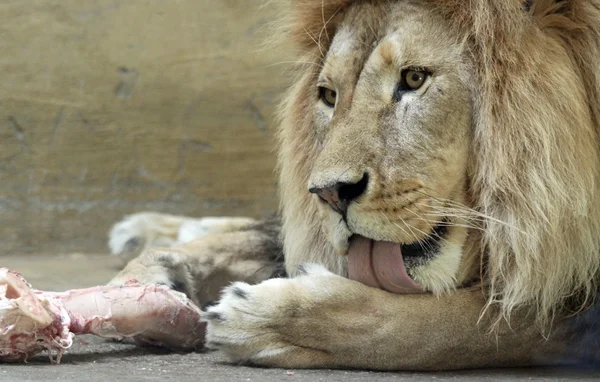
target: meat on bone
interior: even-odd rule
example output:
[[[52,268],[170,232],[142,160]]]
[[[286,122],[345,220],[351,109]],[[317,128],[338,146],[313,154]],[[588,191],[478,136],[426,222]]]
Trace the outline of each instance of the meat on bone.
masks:
[[[184,294],[172,290],[166,286],[150,284],[143,285],[134,280],[123,286],[100,286],[63,292],[46,292],[33,289],[20,274],[0,267],[0,362],[11,362],[25,361],[30,357],[44,350],[48,351],[51,362],[60,363],[63,352],[70,347],[76,334],[93,334],[108,338],[118,338],[131,337],[142,343],[164,346],[176,350],[192,350],[203,347],[206,323],[200,320],[201,310],[190,301]]]

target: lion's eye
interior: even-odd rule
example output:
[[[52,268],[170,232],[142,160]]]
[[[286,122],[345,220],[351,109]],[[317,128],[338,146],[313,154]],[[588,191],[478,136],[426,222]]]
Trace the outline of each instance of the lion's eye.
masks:
[[[409,91],[412,90],[416,90],[420,88],[424,83],[429,75],[429,73],[422,70],[417,70],[410,69],[403,71],[402,76],[401,90]]]
[[[337,94],[335,91],[328,88],[323,87],[319,87],[319,95],[321,100],[329,107],[335,107]]]

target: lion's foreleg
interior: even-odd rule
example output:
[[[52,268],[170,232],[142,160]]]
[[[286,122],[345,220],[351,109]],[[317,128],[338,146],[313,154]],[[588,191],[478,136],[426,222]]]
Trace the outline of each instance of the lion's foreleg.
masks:
[[[511,320],[511,327],[502,322],[494,333],[488,333],[492,321],[479,318],[486,302],[481,291],[461,290],[439,297],[431,295],[395,295],[337,276],[318,266],[309,266],[305,275],[290,279],[272,279],[253,286],[238,282],[227,289],[218,305],[209,308],[205,316],[208,321],[207,346],[224,350],[235,361],[267,366],[310,368],[359,368],[389,370],[431,370],[562,364],[589,360],[595,349],[581,345],[582,331],[573,327],[571,321],[557,322],[555,329],[548,339],[544,339],[540,331],[526,314],[515,313]]]

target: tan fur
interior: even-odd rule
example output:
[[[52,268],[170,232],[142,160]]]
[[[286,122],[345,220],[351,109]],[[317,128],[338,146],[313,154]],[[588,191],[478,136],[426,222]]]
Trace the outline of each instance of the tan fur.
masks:
[[[485,250],[489,298],[488,304],[498,304],[505,317],[520,306],[534,305],[540,322],[545,326],[575,294],[580,298],[576,307],[583,307],[596,294],[600,263],[600,215],[598,195],[598,136],[600,105],[598,93],[598,70],[600,20],[599,1],[572,0],[556,6],[549,1],[535,1],[531,14],[524,11],[521,1],[469,1],[429,0],[469,43],[468,51],[475,66],[474,123],[470,177],[472,184],[472,207],[485,216],[482,242],[472,247],[465,257],[479,256]],[[343,274],[344,262],[328,242],[327,235],[316,223],[320,214],[315,199],[305,191],[319,149],[312,130],[311,93],[323,51],[331,42],[322,36],[333,36],[347,4],[363,2],[296,1],[293,10],[300,8],[290,29],[295,37],[300,29],[322,38],[311,43],[304,36],[296,39],[305,56],[317,64],[304,69],[283,108],[282,127],[280,131],[280,182],[288,271],[293,273],[296,264],[307,261],[324,263],[334,273]],[[318,32],[324,27],[323,19],[329,20],[326,34]]]

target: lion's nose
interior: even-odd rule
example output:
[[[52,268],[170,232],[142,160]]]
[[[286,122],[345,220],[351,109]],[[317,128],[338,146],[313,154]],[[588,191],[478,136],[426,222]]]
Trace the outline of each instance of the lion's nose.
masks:
[[[342,182],[337,182],[331,185],[322,187],[313,187],[309,188],[309,192],[313,193],[319,196],[320,199],[329,204],[332,209],[345,217],[347,212],[348,206],[351,202],[361,196],[367,188],[369,177],[366,172],[359,181],[354,183]]]

